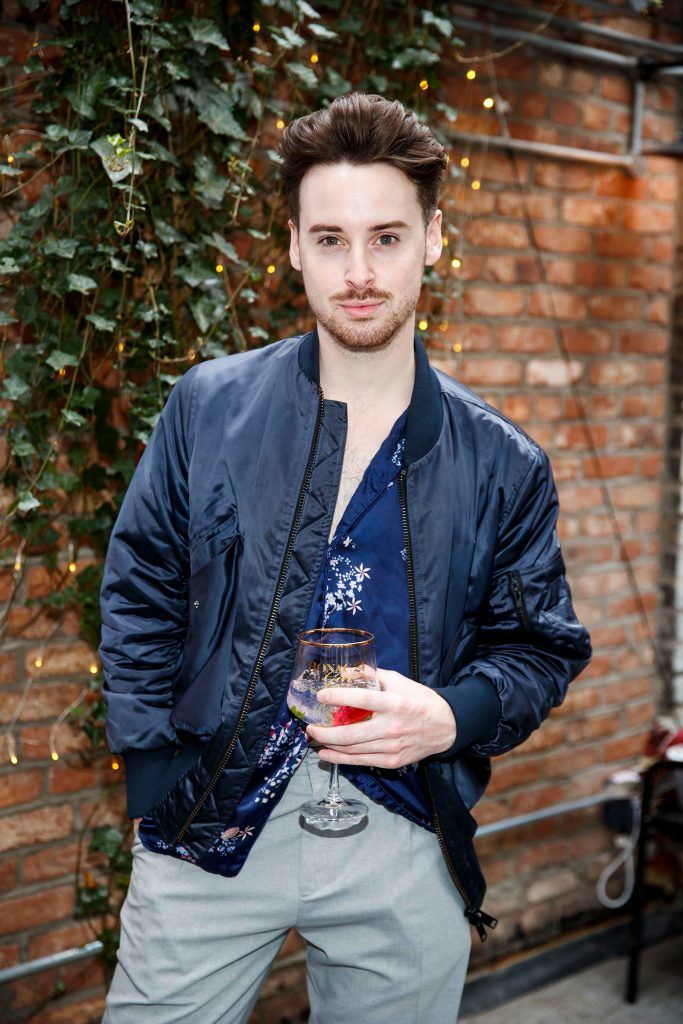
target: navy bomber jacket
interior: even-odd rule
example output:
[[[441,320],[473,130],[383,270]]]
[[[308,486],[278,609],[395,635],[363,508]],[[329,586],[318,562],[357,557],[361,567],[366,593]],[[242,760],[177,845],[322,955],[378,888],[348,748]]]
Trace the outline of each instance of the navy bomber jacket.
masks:
[[[102,630],[100,653],[104,671],[108,739],[111,750],[125,757],[130,815],[150,814],[165,841],[182,844],[198,860],[230,817],[247,786],[291,674],[298,632],[305,627],[326,547],[340,478],[346,433],[346,404],[325,400],[319,383],[318,336],[313,332],[195,366],[176,383],[134,475],[110,539],[101,594]],[[404,465],[398,479],[408,572],[411,677],[439,691],[463,725],[453,747],[420,765],[442,851],[469,918],[483,940],[495,920],[481,909],[485,886],[472,841],[477,825],[470,812],[491,778],[490,757],[519,746],[564,699],[568,685],[592,657],[588,633],[575,616],[556,529],[558,499],[547,455],[525,432],[463,385],[432,368],[416,334],[416,376],[407,420]]]

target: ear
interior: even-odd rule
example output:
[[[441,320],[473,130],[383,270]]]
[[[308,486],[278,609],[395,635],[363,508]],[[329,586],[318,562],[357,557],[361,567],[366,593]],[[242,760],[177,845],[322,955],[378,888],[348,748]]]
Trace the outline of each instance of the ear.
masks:
[[[295,270],[301,271],[301,263],[299,247],[299,235],[298,230],[291,217],[288,221],[288,225],[290,229],[290,244],[289,251],[290,263]]]
[[[437,209],[427,229],[426,237],[425,256],[425,266],[431,266],[437,263],[441,255],[443,246],[442,231],[442,211]]]

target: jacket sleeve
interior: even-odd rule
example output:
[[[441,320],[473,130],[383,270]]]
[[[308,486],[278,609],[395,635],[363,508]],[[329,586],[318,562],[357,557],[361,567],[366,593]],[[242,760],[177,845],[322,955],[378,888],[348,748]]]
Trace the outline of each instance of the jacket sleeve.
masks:
[[[536,447],[532,464],[504,507],[498,527],[498,535],[488,599],[481,616],[474,659],[455,674],[449,685],[438,690],[454,711],[458,731],[454,745],[438,757],[449,758],[467,747],[467,753],[487,757],[502,754],[521,744],[564,699],[569,683],[586,667],[592,655],[589,634],[575,616],[556,529],[559,503],[548,456]]]
[[[173,758],[176,746],[175,732],[170,720],[173,677],[182,655],[188,620],[187,598],[189,497],[187,484],[197,366],[188,371],[174,386],[131,481],[110,538],[100,596],[102,624],[100,654],[104,678],[104,699],[107,707],[106,732],[110,749],[125,756],[130,808],[134,777],[144,778],[147,767],[157,772]]]

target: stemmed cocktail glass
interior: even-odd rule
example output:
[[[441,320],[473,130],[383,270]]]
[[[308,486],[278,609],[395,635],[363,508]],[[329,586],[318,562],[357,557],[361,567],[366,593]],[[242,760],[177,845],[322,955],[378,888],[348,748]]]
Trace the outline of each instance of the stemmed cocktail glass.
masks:
[[[376,660],[373,634],[364,630],[345,628],[319,628],[300,633],[292,681],[287,694],[287,704],[293,714],[309,724],[329,726],[352,724],[372,717],[372,711],[344,705],[335,706],[318,703],[317,692],[325,687],[380,689],[376,674]],[[367,818],[368,808],[361,800],[343,800],[339,789],[338,766],[332,763],[329,790],[323,801],[311,801],[302,805],[301,812],[306,823],[323,830],[346,830]]]

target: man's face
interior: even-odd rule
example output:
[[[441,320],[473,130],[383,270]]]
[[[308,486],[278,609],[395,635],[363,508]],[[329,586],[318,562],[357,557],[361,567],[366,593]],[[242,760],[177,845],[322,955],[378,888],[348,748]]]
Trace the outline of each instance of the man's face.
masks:
[[[302,272],[308,302],[318,322],[343,348],[354,351],[370,351],[386,347],[409,320],[412,337],[416,307],[420,296],[424,266],[435,264],[442,252],[441,211],[436,212],[425,233],[416,187],[405,174],[388,163],[356,166],[342,163],[312,167],[303,177],[300,188],[300,229],[291,221],[290,259],[293,267]]]

